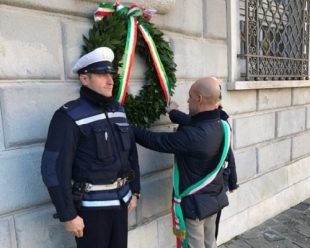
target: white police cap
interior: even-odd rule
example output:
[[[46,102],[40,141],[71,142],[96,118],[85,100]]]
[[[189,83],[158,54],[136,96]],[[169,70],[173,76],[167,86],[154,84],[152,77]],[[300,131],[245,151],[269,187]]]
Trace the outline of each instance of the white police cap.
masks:
[[[112,63],[114,59],[114,54],[112,50],[110,48],[106,47],[100,47],[81,57],[76,63],[72,69],[74,73],[82,74],[89,73],[103,74],[108,73],[115,73],[114,69],[113,68]]]

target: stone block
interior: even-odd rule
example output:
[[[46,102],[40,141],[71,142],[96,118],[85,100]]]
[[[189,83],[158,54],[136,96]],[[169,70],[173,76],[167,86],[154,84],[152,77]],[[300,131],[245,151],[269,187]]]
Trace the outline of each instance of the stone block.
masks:
[[[244,117],[240,118],[234,118],[234,127],[235,131],[234,136],[234,144],[236,149],[253,145],[270,140],[275,138],[275,113],[268,113],[264,114]]]
[[[4,138],[3,125],[2,116],[0,113],[0,124],[1,122],[0,129],[0,151],[4,150],[5,148],[4,142]]]
[[[250,207],[249,206],[248,213],[249,211],[248,220],[248,228],[250,229],[261,224],[262,223],[264,218],[263,217],[264,213],[261,208],[261,206],[260,204],[256,204]]]
[[[174,161],[174,155],[165,153],[163,153],[152,151],[139,145],[137,145],[139,158],[140,172],[141,176],[146,175],[159,171],[167,169],[172,168]]]
[[[289,163],[291,158],[291,140],[289,139],[285,139],[287,140],[283,140],[260,147],[257,148],[258,152],[258,171],[259,173],[263,173],[281,165]]]
[[[146,221],[152,217],[165,213],[171,209],[172,199],[172,173],[169,171],[165,171],[143,178],[141,182],[141,192],[142,196],[137,207],[137,224],[142,223]]]
[[[247,208],[246,210],[242,211],[228,219],[224,220],[220,223],[220,228],[219,235],[217,240],[217,244],[219,245],[224,243],[239,235],[248,230],[249,222],[249,212]]]
[[[294,206],[303,201],[307,199],[309,196],[307,192],[307,188],[310,180],[303,180],[293,185],[289,188],[290,192],[287,197],[291,200],[290,201],[291,206]]]
[[[193,81],[191,81],[179,80],[176,85],[173,96],[171,98],[172,101],[176,101],[177,102],[179,106],[179,110],[187,114],[188,114],[188,105],[187,101],[189,89],[193,83]],[[153,126],[169,124],[172,124],[169,118],[169,115],[167,114],[165,115],[161,115],[160,119],[159,120],[154,122]],[[174,125],[173,127],[177,126],[178,125]]]
[[[293,185],[310,177],[310,172],[309,168],[310,160],[310,156],[307,157],[302,159],[301,159],[291,164],[287,167],[288,169],[288,183],[289,187],[293,186]]]
[[[43,247],[46,248],[57,248],[62,247],[73,248],[75,247],[75,243],[73,235],[66,231],[63,225],[59,220],[53,219],[52,215],[55,211],[54,207],[50,205],[43,205],[43,206],[31,209],[14,215],[15,224],[17,240],[19,248],[30,248],[28,247],[39,248]]]
[[[177,0],[136,0],[138,1],[134,2],[140,6],[146,6],[151,7],[157,10],[157,13],[161,14],[165,14],[172,10],[175,5],[176,1]],[[133,2],[127,1],[130,3],[132,3]],[[126,3],[126,0],[125,1]]]
[[[78,76],[72,72],[72,69],[77,60],[79,59],[82,53],[82,45],[84,45],[83,39],[83,35],[88,38],[88,33],[90,28],[92,28],[94,22],[86,19],[74,19],[76,20],[62,18],[61,21],[62,27],[63,43],[64,63],[66,78],[71,79],[78,79]]]
[[[170,153],[163,153],[154,151],[143,147],[139,145],[137,145],[139,158],[140,170],[141,175],[144,175],[171,168],[173,166],[174,162],[174,155]],[[158,132],[173,132],[173,127],[174,129],[175,125],[166,125],[164,126],[156,126],[151,128],[151,131]]]
[[[6,218],[0,218],[0,234],[1,232],[0,238],[0,242],[1,248],[17,248],[16,239],[15,235],[14,222],[13,218],[9,217],[4,217]]]
[[[261,224],[268,219],[277,215],[277,214],[286,210],[292,206],[288,200],[288,196],[290,192],[289,188],[286,188],[276,194],[271,196],[263,201],[248,208],[229,218],[222,221],[220,225],[220,230],[219,234],[218,245],[228,241],[244,232]],[[247,183],[242,185],[242,187],[247,187]]]
[[[247,179],[252,177],[257,174],[257,163],[256,152],[255,148],[250,150],[243,151],[241,152],[235,151],[234,153],[236,165],[236,168],[239,182]]]
[[[305,131],[306,117],[306,112],[305,108],[296,108],[298,109],[293,109],[281,111],[277,113],[277,127],[276,125],[277,133],[277,137],[283,137],[289,135],[295,134],[300,132]]]
[[[157,221],[152,221],[152,222],[142,225],[137,228],[130,231],[129,230],[128,237],[128,248],[146,248],[144,247],[153,248],[158,248],[158,232]]]
[[[194,68],[195,66],[197,72],[201,71],[202,73],[201,77],[210,76],[219,78],[226,77],[227,77],[228,73],[227,56],[227,48],[226,43],[217,42],[215,41],[213,42],[209,41],[211,42],[202,43],[200,48],[200,56],[203,60],[201,66],[196,66],[201,64],[197,61],[193,61],[194,63]],[[198,67],[200,71],[197,71]]]
[[[202,7],[202,3],[201,1],[193,3],[194,2],[186,0],[184,1],[180,1],[174,6],[173,11],[171,11],[167,14],[162,17],[162,23],[158,25],[161,25],[163,29],[167,30],[171,30],[175,32],[192,36],[200,37],[202,33],[203,21],[202,23],[201,17],[203,14]],[[155,16],[154,21],[156,22],[158,21]],[[189,13],[191,14],[184,14]]]
[[[261,214],[262,220],[261,218],[262,222],[263,222],[277,215],[281,212],[281,208],[277,205],[280,203],[277,203],[277,197],[273,196],[259,203],[260,207]],[[251,228],[254,227],[253,225]]]
[[[177,83],[176,87],[174,91],[174,96],[173,94],[172,100],[177,102],[179,106],[179,108],[178,109],[183,112],[188,114],[189,113],[187,99],[188,99],[188,95],[190,88],[192,85],[196,80],[197,79],[194,79],[190,80],[178,80]]]
[[[306,190],[307,192],[307,198],[310,198],[310,178],[309,176],[306,180],[308,181]],[[309,202],[310,204],[310,201]]]
[[[283,190],[288,187],[288,173],[287,168],[280,168],[280,169],[270,172],[252,180],[248,182],[238,189],[238,212],[242,211],[267,199],[277,194]]]
[[[224,0],[207,0],[204,5],[203,8],[204,12],[202,16],[203,16],[204,30],[205,30],[204,35],[205,38],[215,38],[226,39],[227,37],[227,31],[226,18],[227,14],[226,1]]]
[[[0,97],[5,144],[6,147],[15,147],[27,144],[42,142],[46,137],[49,124],[54,112],[65,103],[70,100],[77,98],[79,85],[75,83],[37,83],[31,82],[19,84],[1,85]],[[18,99],[19,104],[15,103]]]
[[[31,8],[51,12],[56,12],[64,14],[70,14],[75,16],[77,15],[86,16],[91,18],[94,12],[98,7],[98,1],[94,0],[67,0],[60,4],[56,1],[52,1],[46,2],[42,0],[25,0],[21,1],[15,0],[0,0],[0,3],[2,3],[25,8]],[[176,0],[136,0],[135,3],[139,6],[144,6],[151,7],[157,10],[157,13],[163,15],[167,13],[172,10],[175,4]],[[125,0],[120,3],[128,7],[134,3],[131,1]],[[111,1],[107,1],[111,3],[116,3]],[[74,6],[74,8],[71,7]]]
[[[310,107],[307,107],[307,122],[306,120],[307,124],[307,130],[309,130],[310,128]]]
[[[263,90],[259,90],[258,93],[258,110],[264,110],[291,106],[291,89],[265,89]]]
[[[302,88],[293,88],[292,91],[292,104],[295,105],[300,105],[309,104],[310,102],[310,97],[309,99],[310,92],[310,88],[308,87],[304,87]]]
[[[1,8],[0,13],[0,79],[59,79],[63,76],[62,59],[62,47],[58,44],[61,44],[61,26],[58,18],[47,15],[43,15],[38,12],[34,13],[23,9],[19,9]]]
[[[128,215],[128,228],[129,230],[136,226],[137,224],[137,219],[136,214],[137,208],[135,208],[133,212],[132,210]],[[139,200],[138,203],[139,205]]]
[[[158,232],[158,247],[173,248],[175,247],[175,237],[172,230],[172,219],[171,214],[167,214],[157,219],[158,227],[157,226]]]
[[[63,1],[61,5],[56,1],[33,0],[22,0],[24,1],[16,0],[0,0],[0,4],[5,4],[18,7],[25,9],[29,9],[40,10],[47,13],[44,15],[48,15],[51,13],[58,13],[76,16],[84,16],[90,18],[92,17],[94,12],[98,7],[98,1],[86,0],[81,1],[75,0],[69,0]]]
[[[254,90],[250,90],[246,92],[246,94],[242,91],[227,91],[227,86],[226,82],[221,84],[222,90],[222,98],[221,103],[224,109],[229,115],[233,115],[246,113],[255,112],[256,110],[256,91]],[[229,122],[232,123],[232,121]]]
[[[279,213],[284,211],[288,209],[292,206],[289,200],[288,201],[288,196],[290,193],[290,192],[289,188],[285,188],[284,190],[280,192],[276,195],[275,194],[276,201],[276,205],[274,207],[278,208],[278,211]]]
[[[246,182],[248,183],[243,184],[243,186],[238,189],[237,195],[238,199],[237,198],[238,204],[238,213],[243,211],[248,208],[258,204],[262,199],[261,192],[261,187],[262,187],[261,183],[257,180],[254,180],[250,181]]]
[[[176,77],[185,79],[205,77],[206,76],[212,76],[220,78],[223,77],[227,77],[227,48],[226,44],[220,42],[216,42],[197,40],[187,39],[179,37],[171,37],[171,46],[175,56],[175,60],[174,60],[177,65]]]
[[[260,189],[260,193],[259,195],[261,200],[263,200],[271,197],[277,194],[282,191],[288,187],[288,171],[287,167],[280,167],[279,169],[275,170],[263,175],[255,180],[258,180],[261,185]]]
[[[171,248],[175,248],[175,237],[173,234],[172,230],[171,213],[167,214],[147,222],[147,223],[138,226],[134,229],[130,230],[128,236],[129,241],[128,248],[136,248],[153,247],[155,248],[160,247]]]
[[[238,192],[238,188],[237,191],[236,191],[232,193],[227,192],[229,203],[229,205],[222,210],[221,219],[222,220],[229,218],[238,213],[238,204],[237,206],[238,200],[238,196],[237,198]]]
[[[293,137],[292,140],[292,158],[293,160],[306,155],[310,155],[310,148],[309,143],[310,137],[310,133],[303,133],[301,134]]]
[[[24,147],[26,148],[16,149],[0,153],[0,175],[4,180],[0,180],[0,188],[5,189],[0,192],[1,206],[0,211],[0,215],[10,213],[19,210],[42,204],[49,201],[49,196],[41,178],[41,172],[40,168],[41,158],[43,150],[42,147]]]

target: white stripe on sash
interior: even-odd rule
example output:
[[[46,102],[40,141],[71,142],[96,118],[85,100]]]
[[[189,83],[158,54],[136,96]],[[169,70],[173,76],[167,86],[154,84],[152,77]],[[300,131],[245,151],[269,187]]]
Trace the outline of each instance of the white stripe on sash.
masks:
[[[93,116],[78,120],[76,123],[78,126],[90,123],[95,121],[100,120],[106,119],[106,117],[104,113],[100,114]],[[109,112],[108,115],[109,118],[115,118],[119,117],[126,118],[126,117],[125,113],[121,112],[113,112],[115,113]]]

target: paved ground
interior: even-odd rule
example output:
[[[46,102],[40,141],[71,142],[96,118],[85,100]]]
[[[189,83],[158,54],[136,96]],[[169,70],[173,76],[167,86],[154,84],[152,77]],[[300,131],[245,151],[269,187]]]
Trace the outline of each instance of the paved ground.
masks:
[[[221,248],[310,248],[310,198],[305,201],[276,216],[273,218],[266,221],[260,225],[238,236],[226,243],[218,247]]]

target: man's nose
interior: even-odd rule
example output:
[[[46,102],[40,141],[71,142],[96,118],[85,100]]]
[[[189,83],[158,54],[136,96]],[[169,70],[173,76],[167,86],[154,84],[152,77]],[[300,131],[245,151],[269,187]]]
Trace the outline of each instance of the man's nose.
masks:
[[[108,81],[107,79],[108,84],[112,84],[113,86],[114,83],[113,78],[111,74],[108,74]]]

